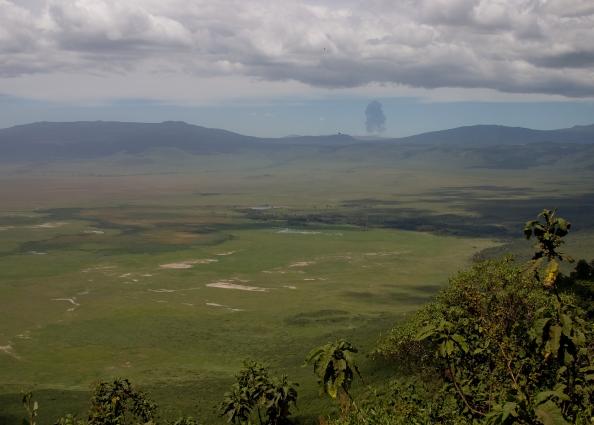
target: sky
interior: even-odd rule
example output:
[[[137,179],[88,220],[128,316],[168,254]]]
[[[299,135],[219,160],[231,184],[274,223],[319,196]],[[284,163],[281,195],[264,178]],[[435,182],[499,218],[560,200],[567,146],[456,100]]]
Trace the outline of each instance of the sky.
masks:
[[[164,0],[0,0],[0,127],[37,121],[109,120],[155,122],[177,120],[259,136],[344,133],[366,134],[368,130],[390,137],[473,124],[498,124],[547,129],[594,123],[594,1],[585,0]],[[382,125],[369,127],[366,110],[377,102],[385,120]]]

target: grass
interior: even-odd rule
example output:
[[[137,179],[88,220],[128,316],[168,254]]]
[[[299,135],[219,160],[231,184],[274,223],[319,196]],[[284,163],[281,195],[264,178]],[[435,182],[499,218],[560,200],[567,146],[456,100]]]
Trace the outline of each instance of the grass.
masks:
[[[41,166],[24,175],[0,168],[0,346],[12,346],[12,350],[0,353],[0,424],[16,424],[22,415],[18,392],[34,389],[41,404],[41,424],[51,423],[59,414],[84,411],[90,386],[97,380],[123,376],[151,392],[168,419],[183,413],[200,417],[204,423],[222,423],[214,408],[245,359],[265,360],[276,374],[286,373],[300,384],[299,416],[304,424],[333,409],[331,403],[319,398],[311,369],[300,367],[310,348],[338,337],[346,337],[362,348],[362,370],[370,383],[391,371],[365,357],[382,331],[424,303],[479,251],[498,255],[502,249],[524,253],[530,245],[513,239],[519,223],[534,216],[542,207],[560,207],[560,214],[580,224],[569,250],[575,257],[592,253],[592,221],[585,213],[593,201],[590,174],[552,176],[545,170],[493,170],[396,167],[386,161],[374,164],[349,158],[330,163],[312,160],[287,163],[277,159],[233,158],[222,155],[196,159],[171,170],[122,167],[115,162]],[[206,285],[222,281],[266,289],[261,291],[213,288]],[[159,266],[193,260],[217,260],[184,269],[166,269]]]

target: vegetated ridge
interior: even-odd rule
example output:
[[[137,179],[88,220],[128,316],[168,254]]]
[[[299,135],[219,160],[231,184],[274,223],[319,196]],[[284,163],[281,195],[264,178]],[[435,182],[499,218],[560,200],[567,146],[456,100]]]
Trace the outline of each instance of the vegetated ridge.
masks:
[[[267,153],[299,148],[339,149],[353,147],[377,154],[397,146],[449,146],[469,148],[534,144],[573,146],[594,144],[594,125],[555,130],[534,130],[525,128],[490,125],[478,125],[431,132],[400,138],[364,141],[345,134],[318,136],[295,136],[279,138],[263,138],[247,136],[224,130],[203,127],[175,121],[156,123],[139,123],[95,121],[91,122],[41,122],[16,126],[0,130],[0,161],[41,161],[71,159],[92,159],[120,153],[140,154],[152,149],[163,148],[177,149],[193,155],[251,151]]]

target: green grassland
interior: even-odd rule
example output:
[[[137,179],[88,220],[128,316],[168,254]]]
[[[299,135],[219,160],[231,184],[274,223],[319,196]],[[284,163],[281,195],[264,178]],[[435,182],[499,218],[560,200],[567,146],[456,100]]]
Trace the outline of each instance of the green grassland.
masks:
[[[19,391],[34,389],[41,401],[41,424],[50,423],[61,413],[84,411],[87,392],[93,382],[117,376],[126,377],[152,393],[166,418],[189,413],[208,423],[221,423],[214,408],[245,359],[258,359],[301,384],[298,415],[305,423],[331,407],[318,397],[313,373],[300,365],[310,348],[338,337],[346,337],[362,348],[363,373],[370,378],[390,372],[364,357],[382,332],[427,301],[458,270],[478,255],[498,255],[503,249],[523,253],[528,245],[515,239],[520,224],[544,207],[559,207],[561,214],[576,223],[576,235],[568,249],[577,257],[594,253],[591,172],[553,175],[549,169],[495,170],[364,162],[348,156],[333,161],[221,155],[188,159],[154,153],[140,161],[124,157],[90,163],[3,167],[0,175],[0,424],[20,421]]]

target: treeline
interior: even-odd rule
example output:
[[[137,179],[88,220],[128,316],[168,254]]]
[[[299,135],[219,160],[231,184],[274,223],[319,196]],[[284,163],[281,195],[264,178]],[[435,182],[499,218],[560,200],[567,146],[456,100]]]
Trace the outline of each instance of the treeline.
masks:
[[[574,260],[559,250],[572,225],[553,211],[545,210],[536,219],[525,223],[524,235],[535,240],[535,252],[531,261],[522,265],[510,257],[480,262],[453,277],[447,287],[409,319],[397,325],[379,342],[372,355],[392,363],[397,370],[392,380],[379,386],[367,386],[355,399],[349,390],[357,377],[366,385],[353,358],[358,349],[342,339],[311,350],[306,360],[318,378],[321,392],[337,402],[340,411],[336,418],[321,418],[319,422],[334,425],[422,425],[431,424],[454,425],[472,424],[491,425],[590,425],[594,424],[594,262],[578,261],[570,275],[560,273],[560,264]],[[291,423],[291,409],[297,404],[297,385],[284,376],[275,377],[259,362],[247,362],[221,403],[220,412],[232,425],[259,424],[279,425]],[[98,383],[92,396],[90,410],[84,419],[67,415],[57,421],[56,425],[115,425],[155,423],[157,408],[147,395],[138,391],[126,380]],[[29,393],[22,398],[28,415],[24,425],[36,425],[38,406]],[[170,423],[176,425],[195,425],[199,422],[193,417],[182,417]]]

